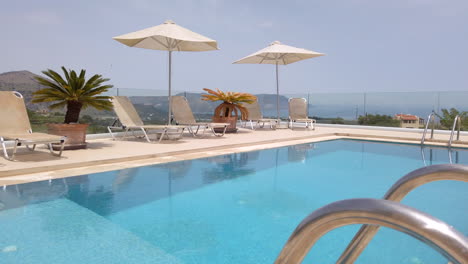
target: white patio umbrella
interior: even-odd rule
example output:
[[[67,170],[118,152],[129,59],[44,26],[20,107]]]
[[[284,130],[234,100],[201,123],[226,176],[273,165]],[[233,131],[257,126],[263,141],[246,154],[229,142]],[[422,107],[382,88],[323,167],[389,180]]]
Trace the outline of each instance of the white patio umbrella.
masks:
[[[171,121],[171,79],[172,57],[172,51],[205,51],[216,50],[218,49],[216,41],[191,31],[176,24],[170,20],[166,20],[163,24],[149,28],[126,34],[115,37],[113,39],[128,46],[147,49],[160,50],[164,50],[168,51],[169,67],[169,80],[168,97],[169,101],[168,118],[168,125]]]
[[[293,63],[299,61],[320,56],[324,56],[325,54],[300,48],[298,48],[282,44],[278,41],[274,41],[267,47],[254,53],[239,60],[234,62],[234,64],[276,64],[276,77],[277,99],[277,117],[280,121],[279,106],[279,86],[278,69],[278,65],[285,65]]]

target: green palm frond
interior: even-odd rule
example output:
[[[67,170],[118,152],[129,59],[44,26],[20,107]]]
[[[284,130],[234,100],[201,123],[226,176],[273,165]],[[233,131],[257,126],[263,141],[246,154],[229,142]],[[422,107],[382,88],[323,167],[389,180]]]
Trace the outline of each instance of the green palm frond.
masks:
[[[102,77],[102,75],[96,74],[87,79],[86,78],[86,72],[83,68],[79,73],[73,70],[68,70],[63,66],[61,67],[63,74],[62,75],[50,69],[41,72],[45,75],[45,77],[37,76],[35,78],[41,86],[47,87],[33,93],[33,103],[54,102],[49,108],[54,109],[67,106],[67,116],[70,109],[70,104],[80,105],[71,119],[77,119],[77,117],[81,108],[92,107],[101,110],[112,110],[112,104],[109,100],[110,96],[98,96],[113,87],[113,85],[103,84],[110,80]],[[70,122],[77,122],[77,120],[67,120]]]
[[[58,109],[62,108],[66,106],[66,102],[63,101],[63,102],[56,103],[49,106],[50,109]]]

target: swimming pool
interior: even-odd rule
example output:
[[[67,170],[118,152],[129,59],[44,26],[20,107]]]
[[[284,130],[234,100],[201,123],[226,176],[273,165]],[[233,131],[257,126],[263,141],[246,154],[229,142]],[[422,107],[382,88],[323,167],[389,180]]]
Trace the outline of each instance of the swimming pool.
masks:
[[[361,197],[380,198],[394,182],[407,173],[422,166],[450,162],[468,164],[468,151],[460,150],[450,152],[443,148],[425,148],[422,153],[420,146],[389,144],[349,140],[337,140],[318,143],[300,145],[143,167],[12,186],[0,191],[0,263],[273,263],[291,233],[302,219],[317,208],[338,200]],[[402,201],[449,223],[463,233],[468,235],[468,183],[441,181],[425,185],[412,192]],[[443,257],[418,241],[406,235],[382,228],[356,263],[445,263]],[[307,257],[305,263],[334,263],[359,226],[349,226],[332,231],[321,239]]]

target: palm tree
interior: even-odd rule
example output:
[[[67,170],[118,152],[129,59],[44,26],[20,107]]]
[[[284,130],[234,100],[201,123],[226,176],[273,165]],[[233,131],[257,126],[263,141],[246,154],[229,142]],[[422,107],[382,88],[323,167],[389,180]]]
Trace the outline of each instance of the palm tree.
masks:
[[[218,117],[231,117],[233,112],[235,113],[235,116],[238,116],[238,112],[240,112],[242,118],[246,118],[248,114],[248,110],[240,103],[252,103],[256,101],[256,97],[253,95],[248,93],[230,92],[223,92],[218,89],[217,88],[217,92],[207,88],[202,89],[209,93],[202,95],[202,100],[207,101],[224,101],[219,106],[215,108],[215,111],[214,115]]]
[[[104,85],[103,83],[110,80],[102,77],[102,75],[97,74],[86,80],[85,76],[86,72],[83,68],[78,76],[74,70],[68,70],[63,66],[61,67],[64,77],[52,70],[43,71],[41,72],[49,78],[38,76],[34,77],[41,85],[47,87],[33,93],[33,103],[54,102],[49,108],[54,109],[66,107],[66,113],[64,123],[68,124],[78,122],[81,110],[90,107],[100,110],[112,110],[112,104],[109,96],[98,95],[109,90],[114,85]]]
[[[440,119],[440,122],[443,127],[447,129],[451,129],[456,116],[459,115],[464,120],[468,113],[465,111],[460,111],[454,108],[450,108],[452,109],[441,109],[442,115],[436,114]],[[465,122],[462,122],[462,127],[464,128],[468,125],[467,123],[466,125],[467,121],[463,120]]]

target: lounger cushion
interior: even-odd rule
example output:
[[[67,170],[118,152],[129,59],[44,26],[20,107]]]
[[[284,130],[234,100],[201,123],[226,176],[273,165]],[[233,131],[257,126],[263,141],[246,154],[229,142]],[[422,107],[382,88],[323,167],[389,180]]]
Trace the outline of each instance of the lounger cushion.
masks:
[[[1,134],[0,136],[1,136],[6,140],[19,140],[19,141],[32,144],[36,142],[59,142],[65,137],[61,136],[54,135],[43,133],[26,133],[22,134]]]
[[[208,123],[209,126],[214,127],[224,127],[229,125],[229,123]]]
[[[124,96],[113,96],[113,99],[112,99],[114,110],[118,117],[122,125],[129,127],[132,127],[143,126],[144,124],[134,106],[128,97]]]
[[[307,101],[303,98],[290,98],[289,101],[289,116],[291,120],[308,120],[307,105]]]
[[[0,91],[0,104],[1,108],[0,115],[0,136],[5,133],[12,134],[17,134],[28,133],[31,128],[24,101],[19,94],[15,94],[15,92],[7,91]]]
[[[139,128],[148,129],[156,129],[154,130],[160,129],[173,128],[177,128],[177,125],[176,127],[172,126],[160,125],[142,125],[140,126],[130,126],[127,128],[141,129]]]
[[[229,125],[229,123],[200,123],[194,122],[196,123],[187,123],[182,125],[191,126],[199,126],[216,127],[224,127]]]

